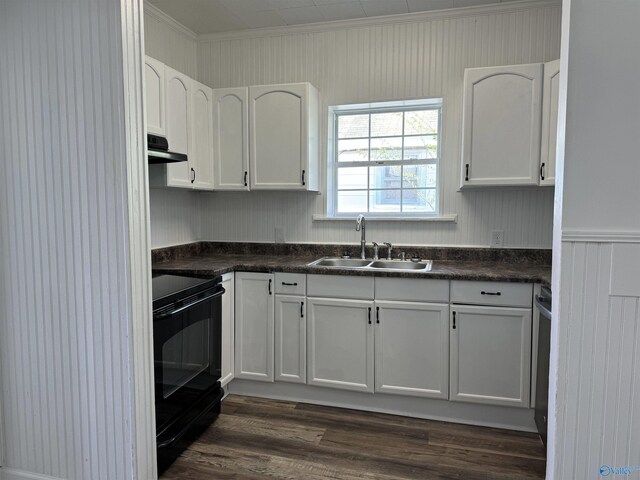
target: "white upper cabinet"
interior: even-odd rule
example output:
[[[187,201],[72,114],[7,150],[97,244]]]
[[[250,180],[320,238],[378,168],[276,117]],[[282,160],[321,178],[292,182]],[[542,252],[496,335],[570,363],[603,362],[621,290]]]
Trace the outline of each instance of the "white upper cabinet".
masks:
[[[166,136],[165,90],[165,75],[164,71],[165,67],[163,63],[149,57],[145,57],[145,85],[146,107],[146,114],[147,132],[156,135]]]
[[[249,86],[249,124],[250,138],[249,143],[251,168],[250,183],[251,189],[292,190],[318,190],[318,91],[309,83],[291,84],[258,86]]]
[[[181,153],[189,156],[190,132],[191,79],[185,75],[165,65],[166,116],[167,122],[166,134],[170,151]],[[166,186],[191,188],[193,177],[189,162],[166,163]]]
[[[214,173],[215,189],[222,190],[249,190],[249,146],[248,123],[248,87],[243,87],[233,88],[213,89],[213,97]]]
[[[476,186],[526,185],[538,185],[538,175],[540,160],[540,139],[542,100],[543,64],[519,65],[466,69],[464,79],[461,187]]]
[[[212,89],[198,82],[191,80],[191,119],[190,138],[191,142],[189,160],[192,177],[192,185],[194,189],[209,190],[214,189],[213,152],[213,94]]]
[[[541,148],[539,178],[539,185],[555,185],[555,179],[556,151],[557,129],[558,113],[560,65],[558,60],[547,62],[544,66],[543,100],[542,115],[542,127]]]

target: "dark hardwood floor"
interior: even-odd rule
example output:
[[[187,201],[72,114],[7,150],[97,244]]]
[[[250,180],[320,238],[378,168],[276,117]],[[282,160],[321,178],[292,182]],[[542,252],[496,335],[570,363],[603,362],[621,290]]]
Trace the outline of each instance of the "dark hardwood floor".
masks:
[[[543,479],[545,470],[544,449],[537,435],[498,429],[471,426],[297,403],[230,395],[224,401],[220,418],[161,476],[163,480],[185,479],[194,480],[229,479],[302,479],[309,480],[336,479],[427,479],[502,480]]]

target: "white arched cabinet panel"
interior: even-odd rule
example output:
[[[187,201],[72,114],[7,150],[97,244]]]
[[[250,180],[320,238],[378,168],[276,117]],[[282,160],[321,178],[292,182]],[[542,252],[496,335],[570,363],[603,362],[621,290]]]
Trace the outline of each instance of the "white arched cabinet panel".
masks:
[[[256,86],[249,87],[250,151],[251,174],[250,183],[251,189],[294,190],[318,190],[318,92],[309,82],[297,84]]]
[[[146,114],[146,125],[148,133],[164,136],[166,135],[165,88],[165,82],[164,63],[147,56],[145,59],[145,78]]]
[[[539,182],[540,185],[555,185],[556,150],[559,94],[560,62],[558,59],[544,64],[543,102],[542,113],[542,128]]]
[[[537,185],[540,153],[540,136],[543,64],[527,64],[521,65],[465,69],[464,81],[461,186]]]
[[[167,134],[167,138],[170,150],[176,152],[190,155],[189,147],[190,139],[189,133],[190,125],[190,106],[191,100],[190,91],[191,79],[185,75],[165,65],[165,75]],[[191,188],[192,178],[189,162],[166,163],[166,186]]]
[[[249,160],[248,87],[235,87],[234,88],[214,89],[213,93],[214,181],[215,189],[224,190],[249,190]]]
[[[191,142],[189,160],[192,177],[192,185],[194,189],[207,190],[212,190],[214,186],[213,155],[213,120],[212,116],[213,102],[213,93],[211,88],[193,80],[191,80],[191,119],[190,138]]]

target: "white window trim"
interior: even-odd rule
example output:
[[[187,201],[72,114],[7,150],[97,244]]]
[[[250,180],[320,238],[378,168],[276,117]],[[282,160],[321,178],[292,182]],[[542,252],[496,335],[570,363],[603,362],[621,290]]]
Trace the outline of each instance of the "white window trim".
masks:
[[[336,213],[338,189],[337,191],[337,178],[338,168],[336,163],[335,152],[337,133],[337,118],[340,113],[359,114],[357,113],[368,114],[402,110],[403,111],[419,110],[431,107],[436,107],[440,109],[438,132],[438,157],[434,162],[428,161],[415,161],[415,164],[435,163],[437,168],[436,193],[436,208],[434,213],[417,212],[413,213],[395,212],[384,213],[378,212],[362,212],[369,219],[396,221],[402,220],[415,221],[434,221],[457,222],[457,215],[445,215],[441,213],[442,201],[442,190],[440,162],[442,155],[442,127],[444,111],[443,98],[427,98],[429,99],[406,100],[329,106],[328,113],[327,180],[327,192],[326,215],[314,215],[313,220],[345,220],[352,219],[357,213]],[[388,165],[399,164],[411,164],[411,162],[403,161],[384,163]]]

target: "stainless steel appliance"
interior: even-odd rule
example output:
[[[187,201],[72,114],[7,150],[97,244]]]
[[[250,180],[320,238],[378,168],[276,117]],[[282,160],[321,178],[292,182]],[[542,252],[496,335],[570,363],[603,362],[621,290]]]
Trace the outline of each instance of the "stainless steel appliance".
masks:
[[[537,355],[537,375],[536,379],[535,420],[539,433],[544,444],[546,445],[547,437],[548,402],[549,382],[549,363],[550,349],[551,327],[551,307],[552,297],[551,292],[548,288],[542,287],[540,295],[536,295],[535,304],[539,312],[538,348]]]
[[[156,434],[159,472],[164,471],[195,438],[201,434],[220,412],[220,403],[224,393],[220,384],[221,368],[221,298],[225,290],[221,285],[221,277],[214,279],[206,279],[169,275],[163,275],[152,278],[153,300],[153,322]]]

